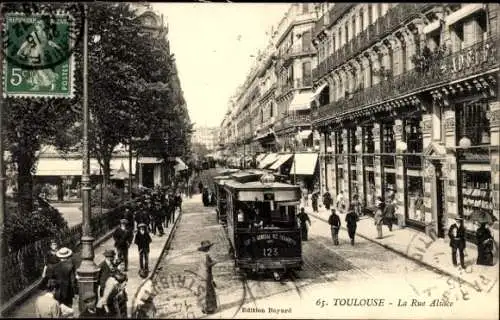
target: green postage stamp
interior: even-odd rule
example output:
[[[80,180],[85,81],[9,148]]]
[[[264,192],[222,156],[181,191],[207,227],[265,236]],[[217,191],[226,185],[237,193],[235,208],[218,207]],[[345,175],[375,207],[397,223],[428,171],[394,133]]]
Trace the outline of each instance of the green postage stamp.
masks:
[[[72,98],[74,94],[74,56],[72,51],[74,38],[72,34],[72,26],[73,20],[69,14],[46,15],[42,14],[6,13],[4,17],[3,32],[4,61],[3,76],[4,97],[21,97],[28,98],[32,97],[51,98]]]

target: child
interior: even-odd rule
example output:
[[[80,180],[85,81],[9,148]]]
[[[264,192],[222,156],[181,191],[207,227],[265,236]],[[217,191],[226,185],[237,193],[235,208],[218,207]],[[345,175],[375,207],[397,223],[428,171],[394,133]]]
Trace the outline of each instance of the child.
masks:
[[[136,233],[134,242],[137,246],[139,251],[140,270],[144,270],[149,271],[148,266],[149,259],[148,257],[150,248],[150,244],[152,240],[150,236],[144,223],[140,223],[138,226],[138,232]]]

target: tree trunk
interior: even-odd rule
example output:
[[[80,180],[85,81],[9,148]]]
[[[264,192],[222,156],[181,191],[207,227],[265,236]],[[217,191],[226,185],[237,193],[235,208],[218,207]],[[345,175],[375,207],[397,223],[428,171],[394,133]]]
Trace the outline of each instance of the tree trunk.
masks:
[[[21,214],[24,215],[31,214],[33,207],[33,196],[32,192],[33,188],[33,178],[31,172],[34,162],[34,157],[30,156],[27,152],[23,154],[20,153],[16,158],[17,162],[18,174],[17,180],[18,184],[18,207]]]
[[[110,166],[111,154],[107,155],[103,155],[102,157],[103,171],[103,184],[104,186],[108,186],[110,183],[110,176],[111,170]]]

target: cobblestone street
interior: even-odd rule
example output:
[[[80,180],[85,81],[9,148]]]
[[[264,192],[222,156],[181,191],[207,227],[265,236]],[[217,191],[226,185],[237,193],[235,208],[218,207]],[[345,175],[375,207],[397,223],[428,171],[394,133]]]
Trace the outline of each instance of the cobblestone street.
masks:
[[[406,303],[415,305],[411,313],[405,307],[395,317],[410,318],[428,313],[430,308],[437,308],[444,319],[459,315],[465,317],[473,315],[473,311],[465,300],[470,300],[480,309],[492,311],[485,317],[492,318],[497,313],[492,306],[497,305],[496,297],[497,283],[492,279],[488,284],[484,283],[482,290],[491,289],[489,294],[477,292],[475,288],[429,269],[390,251],[375,243],[359,238],[354,247],[349,244],[346,230],[340,233],[340,246],[334,247],[331,240],[329,226],[321,220],[312,218],[309,241],[303,243],[304,268],[279,281],[275,281],[271,276],[245,278],[242,274],[236,273],[229,255],[229,245],[222,226],[217,223],[213,207],[203,207],[200,200],[193,199],[184,205],[184,212],[169,251],[160,264],[160,269],[154,278],[159,294],[155,300],[159,310],[158,317],[179,318],[195,318],[204,317],[201,307],[205,291],[205,283],[196,275],[201,255],[196,251],[201,240],[209,240],[215,243],[210,252],[212,257],[219,262],[213,269],[219,308],[217,313],[209,318],[305,317],[326,318],[335,313],[335,317],[384,317],[389,310],[393,312],[397,306]],[[344,299],[358,299],[357,303],[351,300],[349,304],[361,303],[365,307],[345,306],[335,309],[335,297],[343,299],[337,301],[337,307],[348,302]],[[384,306],[366,307],[367,299],[383,299]],[[432,306],[433,299],[438,299],[441,306]],[[420,306],[416,308],[417,300]]]

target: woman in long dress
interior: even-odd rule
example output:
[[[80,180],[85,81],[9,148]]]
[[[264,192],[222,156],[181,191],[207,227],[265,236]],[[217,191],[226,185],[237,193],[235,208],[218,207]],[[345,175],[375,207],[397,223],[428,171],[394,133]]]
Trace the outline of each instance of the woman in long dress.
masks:
[[[198,250],[199,251],[206,253],[202,258],[200,265],[199,275],[205,282],[206,286],[205,303],[202,302],[202,312],[206,314],[212,314],[216,312],[217,308],[217,299],[215,289],[216,285],[213,279],[212,268],[216,263],[211,257],[208,252],[213,244],[209,241],[203,240]]]
[[[490,231],[487,223],[481,223],[480,227],[477,229],[476,233],[478,253],[477,261],[476,263],[480,265],[484,265],[493,266],[493,244],[494,240]]]

